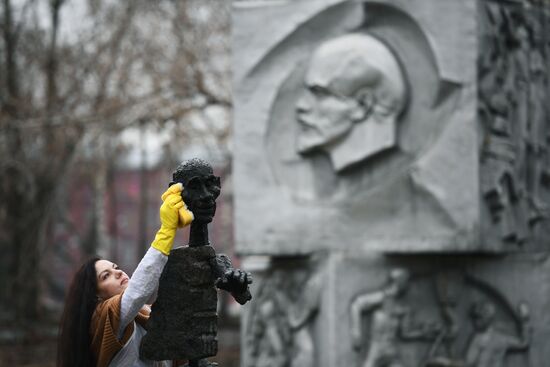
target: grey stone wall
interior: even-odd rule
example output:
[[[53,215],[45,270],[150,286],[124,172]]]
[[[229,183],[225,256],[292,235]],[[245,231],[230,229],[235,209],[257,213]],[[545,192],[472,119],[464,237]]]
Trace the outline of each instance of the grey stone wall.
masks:
[[[243,367],[262,366],[296,367],[301,366],[472,366],[545,367],[550,359],[550,316],[549,261],[550,247],[550,6],[547,2],[470,0],[387,0],[365,1],[317,0],[272,1],[235,1],[233,15],[235,134],[234,170],[237,248],[242,255],[269,255],[270,262],[256,271],[255,298],[243,318]]]
[[[550,306],[550,261],[547,256],[538,254],[521,254],[495,259],[491,257],[466,255],[382,256],[376,254],[334,253],[323,260],[296,258],[290,261],[275,258],[267,269],[256,273],[255,299],[247,308],[242,327],[242,366],[375,366],[383,362],[398,366],[474,366],[545,367],[550,356],[547,346],[550,335],[550,317],[547,311]]]
[[[430,0],[364,3],[353,1],[306,1],[263,3],[241,7],[236,3],[234,12],[235,142],[236,231],[238,248],[243,253],[304,253],[321,248],[396,251],[494,249],[480,242],[480,191],[476,75],[477,40],[476,1]],[[392,110],[389,116],[367,118],[365,122],[355,123],[346,136],[352,139],[336,146],[323,146],[301,155],[298,141],[303,132],[297,117],[300,98],[309,92],[304,86],[315,49],[343,36],[357,33],[366,34],[381,40],[401,70],[380,68],[390,59],[382,57],[379,66],[374,65],[386,79],[397,78],[406,88],[402,104]],[[385,140],[386,147],[372,147]],[[262,213],[260,218],[248,213]]]
[[[550,96],[549,82],[550,38],[550,17],[549,6],[534,5],[528,6],[526,2],[507,2],[485,1],[480,4],[479,22],[478,92],[481,147],[480,157],[483,231],[484,241],[499,244],[502,249],[530,249],[542,246],[542,250],[548,250],[550,227],[548,218],[550,213],[550,110],[547,102]]]

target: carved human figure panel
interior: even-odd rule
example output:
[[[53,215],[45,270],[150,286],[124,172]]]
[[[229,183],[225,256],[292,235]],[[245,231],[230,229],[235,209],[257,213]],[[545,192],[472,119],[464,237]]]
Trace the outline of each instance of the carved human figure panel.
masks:
[[[474,328],[474,332],[472,336],[466,352],[466,367],[496,367],[505,365],[506,355],[513,351],[517,352],[524,351],[529,347],[531,335],[531,328],[529,320],[529,309],[528,305],[524,303],[520,303],[517,311],[521,325],[518,336],[506,333],[498,329],[495,325],[496,309],[495,305],[489,302],[479,302],[472,305],[471,312],[471,318]]]
[[[410,274],[407,269],[395,268],[390,271],[387,286],[377,291],[361,294],[354,299],[351,305],[351,324],[352,342],[355,349],[360,350],[365,339],[363,335],[361,317],[364,312],[371,318],[369,336],[370,342],[368,348],[366,358],[362,365],[364,367],[393,366],[393,367],[404,366],[399,347],[400,340],[415,340],[433,338],[439,330],[437,325],[433,325],[413,323],[411,319],[412,313],[408,306],[404,303],[403,298],[410,285]]]
[[[350,334],[351,350],[356,354],[356,367],[414,366],[437,367],[492,367],[503,366],[511,362],[510,354],[515,353],[516,362],[520,358],[524,361],[528,360],[527,352],[532,340],[531,310],[527,303],[521,300],[515,306],[497,289],[485,282],[456,269],[437,271],[427,276],[418,274],[412,276],[408,268],[397,267],[390,270],[386,284],[379,288],[352,295],[350,306]]]
[[[304,82],[305,90],[296,105],[296,116],[300,129],[297,138],[297,151],[302,154],[318,149],[327,153],[330,157],[334,170],[338,172],[396,145],[396,121],[406,104],[406,88],[404,75],[396,58],[384,43],[370,35],[357,33],[345,35],[328,41],[320,45],[311,58]]]
[[[310,273],[299,271],[295,273],[285,273],[275,270],[264,282],[260,293],[252,311],[250,327],[247,337],[248,342],[251,346],[251,352],[247,366],[262,367],[316,367],[316,343],[312,332],[312,328],[320,309],[320,298],[324,283],[323,272],[318,269]]]
[[[482,12],[485,21],[481,23],[482,42],[479,63],[479,80],[480,120],[485,129],[485,134],[481,159],[482,167],[482,188],[486,205],[489,210],[494,234],[504,243],[521,245],[537,241],[537,233],[543,228],[548,226],[548,209],[545,202],[550,192],[544,184],[544,174],[545,158],[548,154],[549,142],[544,133],[547,129],[548,111],[544,101],[548,95],[548,80],[545,71],[544,61],[548,56],[544,49],[544,21],[541,15],[542,9],[521,8],[507,3],[485,1]]]

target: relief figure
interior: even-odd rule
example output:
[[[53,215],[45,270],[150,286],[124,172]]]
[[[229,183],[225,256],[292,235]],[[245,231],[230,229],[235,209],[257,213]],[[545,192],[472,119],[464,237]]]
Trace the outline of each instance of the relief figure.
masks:
[[[248,345],[251,345],[251,359],[247,365],[257,367],[284,367],[288,366],[288,356],[286,352],[290,344],[290,329],[287,318],[286,310],[287,298],[282,293],[281,288],[283,283],[281,278],[276,274],[264,283],[262,291],[258,296],[256,308],[252,313],[251,326],[251,331],[247,336]]]
[[[335,172],[340,173],[347,168],[396,145],[396,122],[406,103],[406,86],[404,74],[395,56],[383,42],[367,34],[358,34],[345,35],[325,42],[316,49],[309,63],[304,82],[306,90],[296,104],[296,116],[299,127],[297,138],[297,151],[304,155],[313,150],[320,150],[328,154]]]
[[[541,9],[536,10],[494,1],[484,1],[484,11],[487,20],[482,24],[481,38],[484,42],[478,65],[480,78],[479,85],[480,117],[486,131],[483,141],[482,165],[483,177],[482,188],[487,206],[491,214],[496,234],[506,243],[521,245],[534,239],[538,226],[547,226],[548,210],[545,201],[546,193],[543,184],[545,158],[548,154],[549,142],[546,138],[548,109],[544,101],[548,99],[548,79],[545,72],[545,62],[548,56],[544,46],[544,20],[538,16]]]
[[[316,273],[308,279],[302,292],[297,300],[291,306],[289,314],[289,323],[293,333],[293,348],[291,367],[314,367],[315,363],[315,347],[310,325],[319,310],[322,285],[322,273]]]
[[[351,326],[352,340],[354,348],[359,349],[364,341],[361,328],[361,316],[364,311],[371,315],[370,343],[363,367],[400,367],[404,366],[399,353],[399,341],[404,340],[412,340],[433,339],[439,334],[440,326],[433,324],[413,327],[411,320],[411,311],[407,306],[403,305],[402,298],[409,286],[409,272],[404,269],[393,269],[390,273],[389,283],[384,289],[360,295],[351,304]]]
[[[251,356],[248,366],[259,367],[314,367],[316,353],[314,340],[311,328],[320,308],[320,298],[323,282],[323,272],[315,272],[311,275],[307,274],[305,281],[298,281],[297,277],[291,278],[276,271],[272,276],[265,281],[262,291],[258,298],[256,309],[252,310],[251,329],[248,341],[251,346]]]
[[[496,308],[491,302],[480,302],[473,305],[471,309],[471,317],[474,328],[474,332],[466,351],[466,367],[499,367],[504,366],[507,353],[514,351],[525,351],[529,347],[531,336],[531,326],[529,320],[529,308],[525,303],[521,303],[518,307],[518,318],[521,324],[519,336],[512,335],[499,330],[495,324]]]

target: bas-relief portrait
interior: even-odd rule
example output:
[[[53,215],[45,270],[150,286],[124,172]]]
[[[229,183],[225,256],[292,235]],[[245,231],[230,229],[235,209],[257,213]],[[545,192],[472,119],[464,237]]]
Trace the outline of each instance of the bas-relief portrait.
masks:
[[[329,157],[333,169],[337,174],[352,166],[395,146],[397,118],[403,110],[406,102],[406,86],[403,73],[395,57],[385,44],[369,34],[354,33],[329,40],[320,45],[311,57],[304,80],[304,92],[295,105],[296,119],[299,126],[295,149],[307,159],[307,153],[316,150],[324,151]]]
[[[299,202],[313,202],[320,198],[336,202],[358,199],[355,194],[388,185],[389,180],[399,178],[409,181],[406,171],[414,160],[431,145],[446,124],[459,91],[458,84],[448,89],[444,98],[439,94],[443,89],[434,52],[424,31],[406,14],[388,6],[380,16],[394,17],[402,28],[390,35],[366,23],[350,32],[311,41],[311,48],[292,53],[296,61],[295,66],[281,83],[271,107],[265,141],[265,149],[275,180]],[[292,35],[277,47],[283,48],[293,42]],[[277,48],[269,56],[276,60],[280,53]]]
[[[474,247],[477,216],[477,191],[475,105],[475,73],[465,68],[476,56],[475,48],[457,51],[455,35],[446,31],[443,36],[433,35],[434,21],[405,1],[370,4],[346,1],[317,9],[298,21],[286,22],[281,33],[268,39],[261,53],[237,81],[236,130],[241,143],[236,149],[237,170],[243,174],[254,170],[256,175],[241,184],[242,214],[245,208],[260,211],[280,204],[283,214],[267,220],[257,232],[262,238],[262,245],[253,244],[252,236],[243,239],[242,251],[301,252],[335,243],[338,229],[329,231],[330,225],[344,219],[351,239],[346,246],[382,249],[388,251]],[[300,248],[289,244],[301,233],[303,220],[307,215],[315,224],[315,235]],[[472,32],[475,22],[471,17],[465,22],[452,22],[453,28]],[[445,4],[463,15],[472,14],[470,8],[446,0]],[[353,6],[354,12],[344,12],[341,8]],[[408,245],[411,232],[416,247]]]

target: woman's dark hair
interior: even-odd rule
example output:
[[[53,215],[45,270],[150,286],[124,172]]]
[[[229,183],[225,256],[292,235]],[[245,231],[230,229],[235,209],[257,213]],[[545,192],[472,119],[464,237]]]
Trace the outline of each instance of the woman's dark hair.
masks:
[[[61,319],[59,336],[58,340],[57,363],[57,367],[95,367],[95,359],[91,352],[90,328],[91,318],[98,302],[97,295],[97,280],[95,264],[101,258],[95,257],[86,261],[75,274],[71,284],[66,298],[64,311]]]

